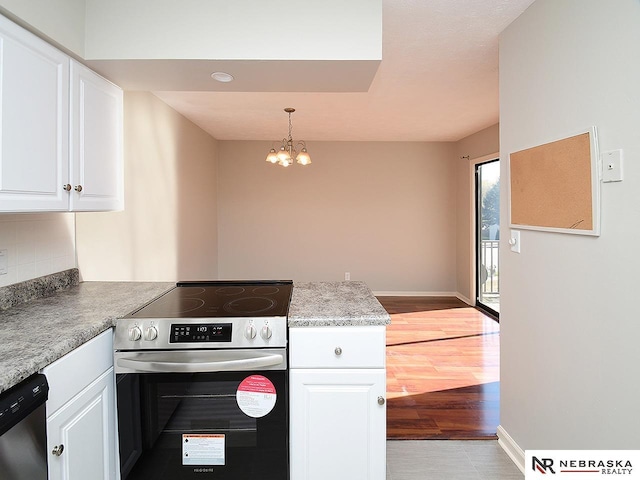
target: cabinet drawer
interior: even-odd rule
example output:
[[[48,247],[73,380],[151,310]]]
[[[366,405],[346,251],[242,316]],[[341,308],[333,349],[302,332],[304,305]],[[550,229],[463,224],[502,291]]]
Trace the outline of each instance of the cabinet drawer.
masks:
[[[46,367],[41,371],[46,375],[50,388],[46,408],[48,417],[55,412],[107,370],[113,366],[113,344],[112,340],[113,334],[111,329],[109,329]]]
[[[385,327],[381,326],[367,327],[306,327],[290,329],[290,368],[385,368]]]

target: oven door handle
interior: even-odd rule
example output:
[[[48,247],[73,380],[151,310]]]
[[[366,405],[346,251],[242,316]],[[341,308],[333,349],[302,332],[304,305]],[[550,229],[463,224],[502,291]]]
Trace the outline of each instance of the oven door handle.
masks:
[[[275,366],[283,363],[284,359],[283,355],[276,353],[262,356],[228,360],[197,362],[166,361],[155,358],[153,354],[139,354],[134,358],[117,358],[117,365],[124,368],[129,368],[141,372],[182,373],[218,372],[225,371],[250,370],[260,368]]]

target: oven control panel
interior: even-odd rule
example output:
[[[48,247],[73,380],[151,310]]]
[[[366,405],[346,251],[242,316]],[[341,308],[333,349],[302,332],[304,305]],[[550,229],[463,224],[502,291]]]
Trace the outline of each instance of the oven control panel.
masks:
[[[232,338],[232,324],[228,323],[218,323],[214,324],[171,324],[171,330],[169,338],[169,343],[217,342],[231,342]]]
[[[215,348],[262,348],[287,347],[287,317],[254,318],[219,319],[211,321],[203,321],[203,319],[152,319],[121,318],[117,320],[114,339],[114,349],[121,350],[200,348],[206,349]]]

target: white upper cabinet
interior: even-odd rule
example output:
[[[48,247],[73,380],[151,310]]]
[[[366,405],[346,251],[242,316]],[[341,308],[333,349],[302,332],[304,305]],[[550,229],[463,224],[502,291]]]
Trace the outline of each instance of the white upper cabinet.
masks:
[[[69,134],[69,57],[40,39],[0,16],[0,211],[17,211],[68,210],[68,193],[63,190],[63,184],[68,183],[69,154],[68,150]]]
[[[85,211],[118,210],[123,209],[122,90],[104,79],[36,36],[0,16],[0,211],[9,212],[52,211]]]
[[[71,60],[71,107],[70,111],[71,131],[70,153],[71,163],[71,183],[72,187],[70,209],[77,211],[120,210],[124,207],[122,141],[123,95],[122,90],[84,66]]]

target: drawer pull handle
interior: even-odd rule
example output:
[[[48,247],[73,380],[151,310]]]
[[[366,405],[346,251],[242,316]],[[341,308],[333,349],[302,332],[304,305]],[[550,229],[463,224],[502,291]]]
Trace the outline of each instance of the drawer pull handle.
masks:
[[[340,356],[342,354],[342,350],[341,347],[336,347],[334,351],[336,356]]]
[[[59,457],[60,456],[61,456],[64,450],[64,445],[62,444],[59,445],[54,447],[52,451],[52,454]]]
[[[82,192],[83,188],[82,185],[78,185],[74,188],[78,193]]]
[[[63,190],[68,192],[71,191],[72,188],[70,184],[64,184],[63,186]]]
[[[384,397],[380,396],[379,396],[377,400],[377,401],[379,405],[383,405],[385,404],[385,400]]]

